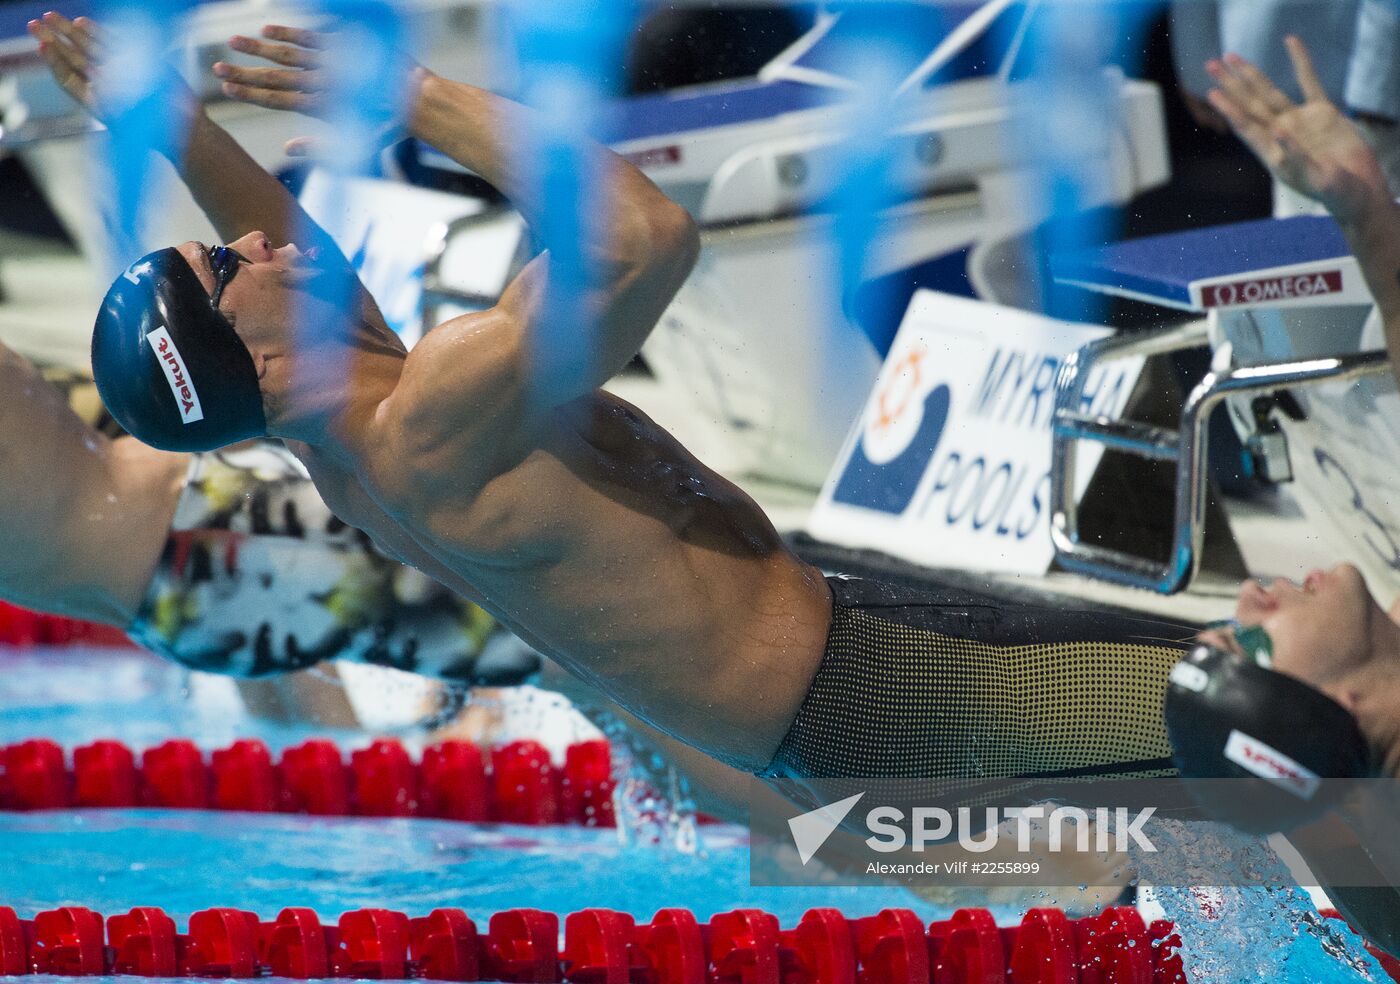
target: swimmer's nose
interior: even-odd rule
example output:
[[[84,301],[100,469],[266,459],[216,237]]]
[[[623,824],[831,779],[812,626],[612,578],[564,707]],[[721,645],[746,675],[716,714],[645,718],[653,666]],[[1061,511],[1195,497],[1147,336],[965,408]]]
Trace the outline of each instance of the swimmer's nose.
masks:
[[[275,258],[276,252],[266,234],[258,229],[247,234],[228,245],[246,258],[252,262],[269,262]]]

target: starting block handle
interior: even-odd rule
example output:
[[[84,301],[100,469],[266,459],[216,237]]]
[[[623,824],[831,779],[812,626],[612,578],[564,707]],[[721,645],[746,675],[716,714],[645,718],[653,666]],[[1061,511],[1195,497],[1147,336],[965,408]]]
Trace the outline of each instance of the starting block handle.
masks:
[[[1104,416],[1093,416],[1074,413],[1065,413],[1056,415],[1054,435],[1070,440],[1089,440],[1114,449],[1157,460],[1175,460],[1180,450],[1180,436],[1178,431],[1135,422],[1118,420]]]
[[[1057,387],[1055,420],[1052,435],[1051,534],[1058,562],[1066,569],[1112,582],[1172,595],[1188,586],[1199,570],[1204,531],[1208,437],[1206,425],[1213,410],[1228,397],[1262,393],[1325,381],[1346,382],[1389,369],[1385,350],[1340,355],[1209,373],[1189,395],[1176,432],[1135,422],[1085,416],[1077,412],[1088,370],[1099,361],[1190,347],[1192,338],[1190,327],[1149,336],[1146,340],[1111,338],[1089,344],[1065,361]],[[1075,494],[1074,443],[1079,440],[1095,441],[1139,456],[1176,462],[1173,541],[1169,557],[1161,561],[1080,542]]]

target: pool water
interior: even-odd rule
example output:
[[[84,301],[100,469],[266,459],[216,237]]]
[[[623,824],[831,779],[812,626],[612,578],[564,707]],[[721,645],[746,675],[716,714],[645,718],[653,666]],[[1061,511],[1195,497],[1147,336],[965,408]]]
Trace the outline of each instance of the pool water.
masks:
[[[285,906],[307,906],[330,918],[348,909],[383,906],[421,916],[436,907],[460,907],[479,922],[498,910],[527,907],[563,913],[589,907],[614,908],[648,922],[658,908],[688,907],[703,919],[734,908],[754,907],[775,913],[788,926],[814,905],[836,906],[851,914],[869,914],[889,906],[910,907],[931,920],[939,911],[903,890],[847,888],[812,890],[749,887],[747,839],[737,827],[708,828],[697,853],[621,844],[616,831],[567,827],[529,828],[411,819],[323,818],[172,811],[123,810],[40,813],[0,816],[1,900],[24,914],[68,904],[82,904],[108,915],[139,905],[163,906],[181,925],[190,912],[218,905],[249,909],[269,919]]]
[[[738,827],[673,825],[689,836],[639,836],[624,830],[477,825],[421,819],[332,818],[163,810],[0,812],[0,902],[25,916],[64,905],[83,905],[109,916],[139,905],[162,907],[183,927],[191,912],[217,906],[252,910],[267,920],[288,905],[314,908],[326,922],[355,907],[387,907],[420,916],[437,907],[461,907],[481,925],[497,910],[533,907],[562,914],[591,906],[624,911],[645,922],[661,907],[688,907],[700,918],[746,906],[770,911],[789,927],[809,908],[830,905],[855,918],[889,907],[911,908],[925,921],[946,917],[954,905],[936,905],[900,887],[754,887],[749,884],[748,834]],[[184,670],[135,651],[75,649],[0,650],[0,745],[35,737],[48,737],[67,747],[112,737],[139,749],[176,737],[188,737],[207,748],[254,736],[276,750],[312,736],[331,736],[347,748],[368,743],[374,735],[304,723],[277,723],[250,718],[227,689],[203,684]],[[1158,894],[1168,917],[1178,920],[1193,981],[1384,981],[1388,979],[1340,922],[1322,926],[1302,891],[1226,890],[1205,910],[1190,890],[1162,891]],[[1029,905],[1054,905],[1043,897],[1008,908],[987,905],[1002,923],[1016,923]]]
[[[41,737],[52,739],[67,749],[101,739],[117,739],[138,750],[177,737],[188,737],[204,748],[224,746],[239,738],[261,737],[274,751],[314,736],[367,743],[362,734],[308,722],[286,723],[250,718],[238,700],[232,681],[196,673],[137,650],[76,647],[32,647],[20,649],[0,645],[0,745]]]
[[[422,819],[342,818],[137,809],[0,813],[0,902],[25,916],[64,905],[83,905],[108,916],[141,905],[162,907],[183,927],[191,912],[217,906],[252,910],[267,920],[288,905],[313,908],[328,922],[350,908],[387,907],[420,916],[437,907],[461,907],[482,926],[494,911],[534,907],[561,914],[589,907],[613,908],[648,922],[661,907],[688,907],[701,919],[740,907],[764,908],[789,926],[813,906],[834,906],[853,916],[872,914],[886,907],[908,907],[928,921],[948,912],[900,888],[783,889],[750,887],[747,832],[733,826],[706,826],[700,835],[654,841],[611,829],[466,824]],[[275,750],[314,736],[332,736],[348,748],[368,743],[374,735],[307,724],[276,723],[252,719],[225,695],[174,667],[135,652],[55,649],[0,652],[0,744],[46,736],[67,747],[112,737],[139,749],[182,735],[208,749],[245,737],[259,737]]]
[[[1321,917],[1304,888],[1283,887],[1289,879],[1285,864],[1261,841],[1216,825],[1183,824],[1177,842],[1192,847],[1172,859],[1172,864],[1190,863],[1214,851],[1234,855],[1241,867],[1249,869],[1277,887],[1154,887],[1151,894],[1174,922],[1183,942],[1184,963],[1192,981],[1198,984],[1231,984],[1246,981],[1289,982],[1386,982],[1391,980],[1344,921]],[[1155,867],[1151,855],[1138,854],[1137,870],[1150,881]],[[1176,872],[1163,872],[1163,881],[1172,880]]]

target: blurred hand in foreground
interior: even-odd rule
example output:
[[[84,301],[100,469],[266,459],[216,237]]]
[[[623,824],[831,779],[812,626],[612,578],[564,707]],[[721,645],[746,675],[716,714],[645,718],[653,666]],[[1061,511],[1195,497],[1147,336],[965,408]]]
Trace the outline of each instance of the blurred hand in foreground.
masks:
[[[269,24],[262,29],[261,38],[234,36],[229,43],[233,50],[273,63],[266,66],[242,66],[220,61],[213,66],[213,73],[222,80],[222,90],[228,98],[272,109],[292,111],[327,120],[335,120],[345,112],[336,102],[337,98],[352,100],[359,118],[369,120],[378,129],[398,130],[405,125],[410,105],[426,71],[402,53],[371,37],[367,46],[356,42],[354,27],[329,32]],[[286,152],[295,156],[308,154],[311,144],[309,137],[289,141]]]
[[[136,45],[111,44],[107,35],[91,18],[83,17],[71,20],[51,10],[41,18],[29,21],[26,29],[39,43],[40,53],[58,84],[76,101],[101,122],[110,125],[123,109],[122,96],[128,100],[152,88],[153,74],[161,74],[157,85],[178,117],[188,124],[200,110],[199,98],[176,71],[157,57],[155,63],[131,61],[141,56]]]

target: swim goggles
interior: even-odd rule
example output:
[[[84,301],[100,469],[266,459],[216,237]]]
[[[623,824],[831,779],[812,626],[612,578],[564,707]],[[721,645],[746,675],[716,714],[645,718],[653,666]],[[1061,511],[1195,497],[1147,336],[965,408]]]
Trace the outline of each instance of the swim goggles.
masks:
[[[1210,623],[1205,626],[1205,630],[1230,630],[1235,641],[1245,655],[1252,659],[1262,668],[1271,668],[1274,654],[1272,640],[1262,626],[1256,625],[1244,626],[1237,619],[1231,618]]]
[[[223,291],[235,276],[241,263],[248,262],[241,254],[227,246],[217,245],[210,248],[208,254],[210,263],[215,279],[215,288],[211,295],[211,305],[217,309]]]

